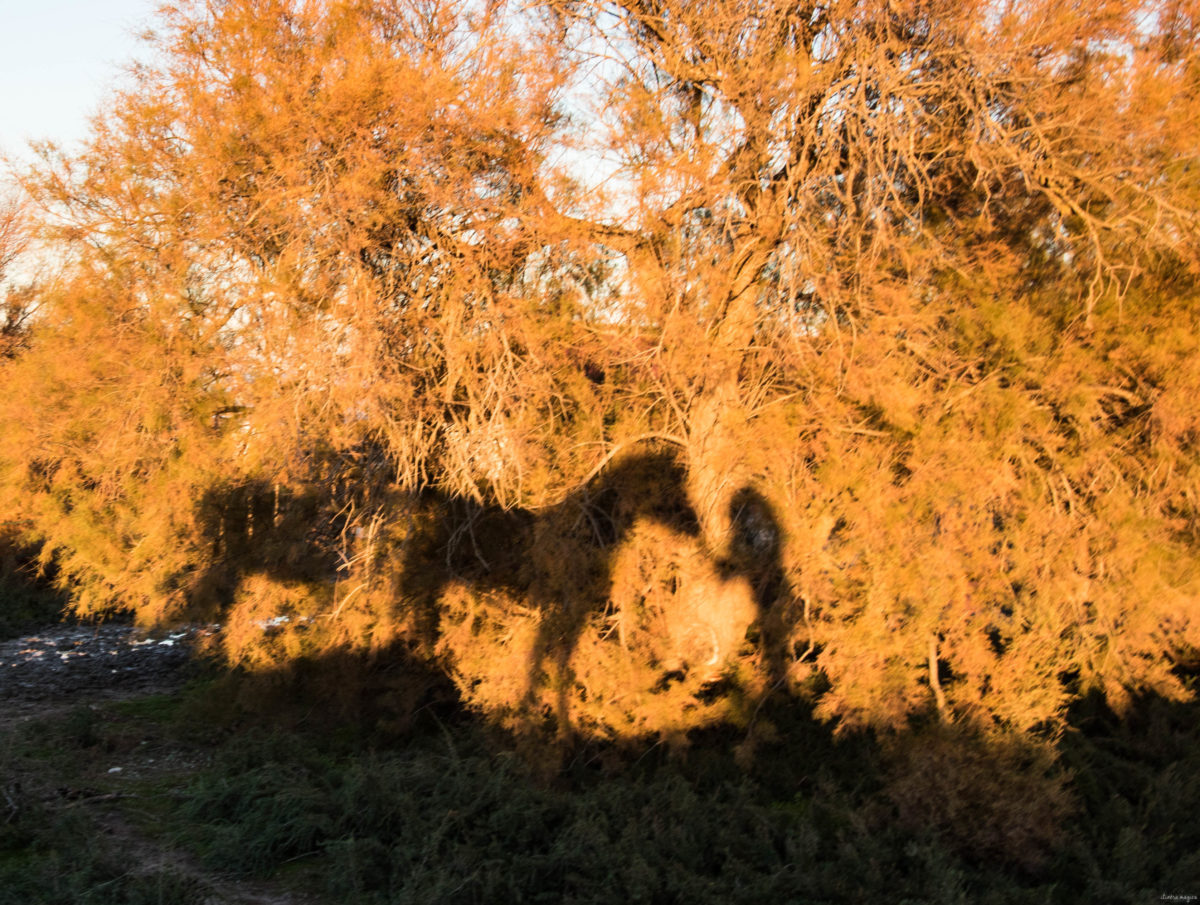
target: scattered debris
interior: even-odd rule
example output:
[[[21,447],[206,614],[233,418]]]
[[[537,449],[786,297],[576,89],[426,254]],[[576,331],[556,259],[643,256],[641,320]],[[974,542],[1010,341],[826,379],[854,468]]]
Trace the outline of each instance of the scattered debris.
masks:
[[[51,627],[37,634],[0,642],[0,700],[39,700],[78,692],[117,688],[136,690],[143,686],[160,687],[173,678],[183,679],[183,667],[188,663],[195,640],[216,630],[209,626],[186,626],[169,632],[154,634],[123,624],[109,623],[95,626],[64,624]]]

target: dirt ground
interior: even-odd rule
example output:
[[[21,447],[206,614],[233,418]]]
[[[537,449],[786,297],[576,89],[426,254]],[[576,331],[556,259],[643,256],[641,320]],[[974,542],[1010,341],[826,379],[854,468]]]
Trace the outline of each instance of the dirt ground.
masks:
[[[44,726],[57,725],[56,733],[93,734],[99,742],[82,745],[83,757],[64,757],[52,748],[39,756],[10,757],[8,775],[0,777],[0,823],[11,822],[28,809],[42,809],[43,813],[70,811],[83,815],[95,826],[94,841],[122,860],[130,876],[153,876],[167,871],[200,889],[203,905],[308,905],[314,898],[267,883],[248,881],[215,873],[155,831],[161,820],[153,816],[162,809],[147,797],[167,795],[209,756],[201,746],[189,745],[150,720],[137,718],[138,701],[152,707],[154,701],[179,692],[190,676],[191,651],[196,641],[215,628],[198,626],[149,635],[127,625],[109,624],[94,626],[59,624],[0,644],[0,740],[11,750]]]

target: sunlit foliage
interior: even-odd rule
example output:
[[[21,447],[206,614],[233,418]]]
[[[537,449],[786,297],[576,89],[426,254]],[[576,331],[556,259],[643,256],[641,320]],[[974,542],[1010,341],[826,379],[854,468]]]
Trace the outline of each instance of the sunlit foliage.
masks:
[[[1190,3],[942,2],[718,0],[544,0],[529,4],[343,0],[196,0],[162,10],[149,59],[100,117],[80,154],[48,149],[22,178],[62,272],[43,290],[32,342],[0,367],[4,504],[57,561],[82,613],[131,608],[141,619],[222,618],[229,659],[258,667],[339,648],[380,650],[396,644],[446,670],[466,701],[505,720],[609,737],[672,735],[717,721],[752,722],[768,696],[809,695],[839,725],[896,728],[921,715],[988,728],[1054,731],[1073,695],[1097,686],[1117,705],[1134,689],[1184,694],[1173,668],[1200,646],[1198,290],[1197,19]]]

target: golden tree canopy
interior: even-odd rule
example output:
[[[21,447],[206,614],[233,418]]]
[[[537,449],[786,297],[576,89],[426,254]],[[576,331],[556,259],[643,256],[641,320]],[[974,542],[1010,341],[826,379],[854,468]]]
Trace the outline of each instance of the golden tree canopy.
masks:
[[[1197,210],[1198,18],[1190,2],[1133,3],[702,0],[549,0],[521,5],[410,0],[207,0],[163,7],[151,59],[111,101],[79,155],[53,150],[21,177],[63,268],[45,291],[30,348],[2,365],[0,464],[8,509],[58,558],[84,612],[130,607],[147,621],[221,609],[232,625],[229,655],[256,661],[401,639],[447,666],[468,699],[488,709],[543,708],[602,734],[673,732],[746,713],[744,701],[781,691],[817,695],[820,712],[851,725],[897,726],[919,712],[1025,729],[1056,725],[1073,694],[1098,685],[1116,702],[1135,688],[1184,693],[1172,668],[1197,650]],[[454,563],[475,519],[497,519],[526,559]],[[254,634],[280,612],[298,617],[285,641]],[[624,507],[617,499],[658,494],[672,505]],[[412,573],[450,569],[442,582]]]

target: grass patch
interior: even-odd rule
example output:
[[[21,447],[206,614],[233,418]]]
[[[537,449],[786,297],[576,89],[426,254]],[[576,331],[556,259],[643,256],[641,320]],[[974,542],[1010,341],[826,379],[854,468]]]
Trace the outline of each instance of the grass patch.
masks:
[[[170,870],[131,870],[127,854],[107,847],[86,815],[61,811],[40,819],[26,818],[14,833],[9,824],[8,831],[0,835],[0,902],[4,905],[127,905],[198,905],[206,901],[202,886],[195,880]]]
[[[273,876],[283,867],[306,870],[330,900],[367,903],[628,902],[745,903],[767,901],[838,903],[871,900],[942,903],[1138,901],[1198,887],[1196,830],[1182,822],[1200,800],[1198,746],[1180,747],[1157,765],[1128,749],[1146,767],[1120,798],[1077,793],[1079,810],[1044,857],[1033,859],[976,843],[1003,838],[1007,819],[1003,800],[978,815],[950,810],[924,825],[901,819],[900,806],[886,792],[899,759],[862,737],[839,743],[809,725],[807,742],[789,746],[786,738],[761,751],[748,771],[738,763],[730,738],[713,733],[679,760],[655,749],[640,760],[615,763],[598,752],[569,764],[550,781],[514,750],[498,750],[497,740],[466,721],[418,733],[399,748],[358,747],[293,730],[253,731],[233,736],[184,790],[176,816],[195,851],[208,862],[255,876]],[[1043,766],[1035,765],[1015,779],[990,777],[986,795],[1011,795],[1012,832],[1025,832]],[[975,748],[948,758],[946,770],[1022,769],[1011,751],[993,755]],[[1076,738],[1077,751],[1063,755],[1077,771],[1078,753],[1112,740]],[[1137,822],[1138,807],[1163,819],[1156,827]]]
[[[127,700],[114,702],[106,708],[113,714],[133,720],[164,724],[169,724],[180,718],[181,712],[186,705],[187,697],[193,694],[203,694],[203,683],[199,683],[181,693],[154,694]]]
[[[374,905],[401,903],[847,903],[876,899],[906,903],[1143,902],[1200,892],[1200,707],[1146,699],[1121,720],[1095,700],[1082,702],[1053,766],[952,733],[909,737],[900,747],[861,735],[840,740],[799,713],[776,715],[773,742],[761,743],[748,761],[744,736],[715,730],[695,737],[685,753],[660,747],[632,753],[592,745],[559,764],[547,749],[512,739],[452,711],[426,712],[403,739],[383,737],[363,725],[338,727],[317,713],[306,725],[292,714],[273,728],[229,703],[230,683],[200,681],[183,693],[73,708],[19,727],[0,739],[0,768],[15,779],[19,807],[0,827],[0,902],[200,903],[213,893],[194,873],[161,867],[136,871],[101,831],[104,815],[117,815],[144,836],[190,856],[202,876],[251,878],[306,890],[309,900]],[[1056,834],[1027,834],[1045,789],[1067,789],[1075,809]],[[65,799],[56,788],[90,790],[96,800]],[[110,762],[127,765],[115,778],[106,772]],[[1047,849],[1036,859],[1025,850],[1040,843]],[[134,796],[101,800],[115,791]]]
[[[100,819],[115,808],[92,804],[109,800],[112,788],[95,764],[109,743],[99,715],[84,706],[54,717],[43,719],[9,731],[0,741],[0,776],[4,776],[3,814],[0,818],[0,905],[184,905],[204,903],[204,890],[194,879],[163,865],[140,864],[104,833]]]

